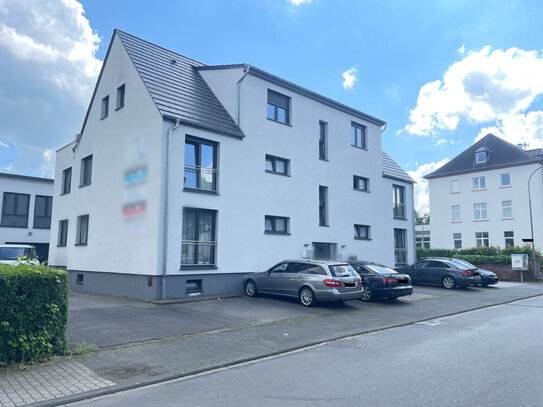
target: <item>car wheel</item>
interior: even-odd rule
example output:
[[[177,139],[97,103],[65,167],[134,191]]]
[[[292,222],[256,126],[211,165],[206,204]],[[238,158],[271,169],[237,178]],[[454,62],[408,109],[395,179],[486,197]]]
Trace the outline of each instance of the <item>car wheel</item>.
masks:
[[[370,286],[366,285],[363,285],[362,288],[362,293],[361,300],[367,302],[372,300],[373,298],[373,291]]]
[[[245,291],[246,295],[250,297],[254,297],[257,296],[258,292],[258,290],[256,284],[253,280],[248,280],[245,285]]]
[[[451,289],[455,287],[456,286],[456,282],[454,278],[451,276],[447,275],[442,279],[442,283],[443,287],[447,289]]]
[[[315,296],[312,290],[308,287],[303,287],[300,291],[299,295],[299,299],[302,304],[303,305],[307,307],[313,306],[316,302]]]

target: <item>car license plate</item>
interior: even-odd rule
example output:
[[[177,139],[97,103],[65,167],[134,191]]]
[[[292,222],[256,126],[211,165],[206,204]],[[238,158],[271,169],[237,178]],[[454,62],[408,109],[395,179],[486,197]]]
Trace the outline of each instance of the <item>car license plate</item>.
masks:
[[[345,283],[345,287],[355,287],[356,285],[356,283]]]

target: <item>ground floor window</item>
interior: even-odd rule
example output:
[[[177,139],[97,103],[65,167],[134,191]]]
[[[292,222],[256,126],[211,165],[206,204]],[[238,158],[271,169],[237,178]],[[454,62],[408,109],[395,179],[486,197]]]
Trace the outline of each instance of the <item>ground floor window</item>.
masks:
[[[404,229],[394,229],[394,244],[395,262],[396,266],[405,265],[407,264],[407,246],[406,239],[407,231]]]
[[[203,209],[189,208],[183,208],[182,243],[181,267],[216,267],[216,211]]]
[[[508,247],[513,247],[514,245],[514,232],[512,231],[505,231],[504,234],[505,242],[505,246]]]
[[[462,247],[462,237],[461,233],[453,233],[454,248],[457,249],[461,249]]]
[[[421,237],[416,237],[416,247],[430,248],[430,237],[428,236],[419,236]]]
[[[487,232],[476,232],[476,246],[479,247],[484,246],[489,247],[489,233]]]

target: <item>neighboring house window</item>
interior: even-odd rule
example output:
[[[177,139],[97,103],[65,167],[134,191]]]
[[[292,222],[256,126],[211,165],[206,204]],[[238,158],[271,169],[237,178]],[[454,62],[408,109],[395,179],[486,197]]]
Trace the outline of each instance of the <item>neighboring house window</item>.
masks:
[[[505,242],[505,246],[508,247],[513,247],[514,245],[514,232],[512,231],[505,231],[504,234]]]
[[[354,237],[355,239],[364,240],[368,240],[371,238],[370,231],[370,226],[368,225],[361,225],[355,224],[354,227]]]
[[[358,147],[363,149],[367,149],[366,129],[367,130],[366,126],[353,122],[351,124],[351,142],[352,146]]]
[[[407,244],[406,240],[407,232],[405,229],[398,229],[394,228],[394,242],[395,264],[396,266],[403,265],[407,265]]]
[[[61,191],[61,195],[68,194],[71,192],[71,186],[72,168],[70,167],[64,170],[63,170]]]
[[[102,99],[101,108],[101,119],[102,119],[108,116],[109,110],[109,95]]]
[[[501,175],[501,186],[509,186],[511,185],[510,178],[510,173],[504,173],[502,174]]]
[[[266,215],[265,218],[265,233],[272,234],[288,234],[289,230],[289,217],[270,216]]]
[[[53,198],[50,196],[46,196],[36,195],[35,200],[34,217],[33,224],[33,228],[38,229],[50,229],[51,223],[52,206],[52,202]]]
[[[487,232],[476,232],[476,246],[479,247],[484,246],[489,247],[489,233]]]
[[[289,175],[290,160],[270,155],[265,156],[266,161],[265,166],[266,164],[266,172],[283,175]]]
[[[28,194],[24,194],[5,192],[3,194],[2,214],[0,226],[5,227],[24,228],[28,228],[28,219],[30,195]]]
[[[81,160],[80,186],[85,186],[91,184],[92,178],[92,165],[93,157],[94,156],[90,155]]]
[[[461,249],[462,247],[462,234],[460,233],[453,233],[454,248],[457,249]]]
[[[327,160],[327,140],[328,136],[327,135],[328,126],[326,122],[319,121],[319,159],[323,160]]]
[[[217,192],[217,177],[218,173],[217,162],[217,153],[218,149],[217,143],[207,140],[194,138],[187,135],[185,143],[184,183],[184,189],[194,191]]]
[[[116,109],[120,109],[120,108],[124,107],[125,101],[125,84],[124,84],[117,88],[117,92]]]
[[[354,175],[353,178],[353,188],[356,190],[367,192],[369,191],[369,179],[367,178]]]
[[[480,152],[476,152],[476,163],[483,163],[487,161],[487,153],[486,151],[482,151]]]
[[[66,219],[64,220],[60,220],[59,223],[58,239],[57,244],[58,247],[65,247],[67,244],[68,224],[68,220]]]
[[[87,245],[88,241],[89,216],[90,215],[81,215],[83,216],[78,216],[77,221],[76,241],[76,245]]]
[[[451,180],[450,183],[450,191],[451,193],[455,193],[459,192],[459,181],[457,180]]]
[[[487,219],[487,204],[485,203],[478,203],[474,204],[474,219],[477,220],[483,220]]]
[[[461,218],[460,213],[460,205],[452,205],[452,220],[455,221],[460,221]]]
[[[187,208],[183,208],[181,267],[214,267],[216,263],[216,211],[203,209]]]
[[[416,247],[419,247],[430,248],[430,237],[426,236],[421,236],[423,237],[416,237]]]
[[[512,201],[510,200],[506,200],[508,201],[502,201],[502,204],[503,218],[511,218],[513,217],[512,208]]]
[[[403,186],[393,185],[393,218],[404,219],[406,218],[405,203],[405,189]]]
[[[281,123],[288,124],[290,123],[290,97],[284,95],[269,89],[268,90],[267,114],[267,118]]]
[[[324,186],[319,186],[319,226],[328,226],[328,187]]]
[[[482,177],[474,177],[473,180],[473,188],[474,190],[486,188],[486,181],[484,176],[480,176]]]

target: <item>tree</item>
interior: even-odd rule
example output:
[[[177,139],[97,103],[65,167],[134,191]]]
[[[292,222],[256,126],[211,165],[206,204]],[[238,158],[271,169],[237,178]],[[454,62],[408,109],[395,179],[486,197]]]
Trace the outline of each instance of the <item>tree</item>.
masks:
[[[414,213],[415,219],[415,224],[419,225],[422,224],[430,224],[430,215],[429,213],[425,213],[421,216],[415,209]]]

